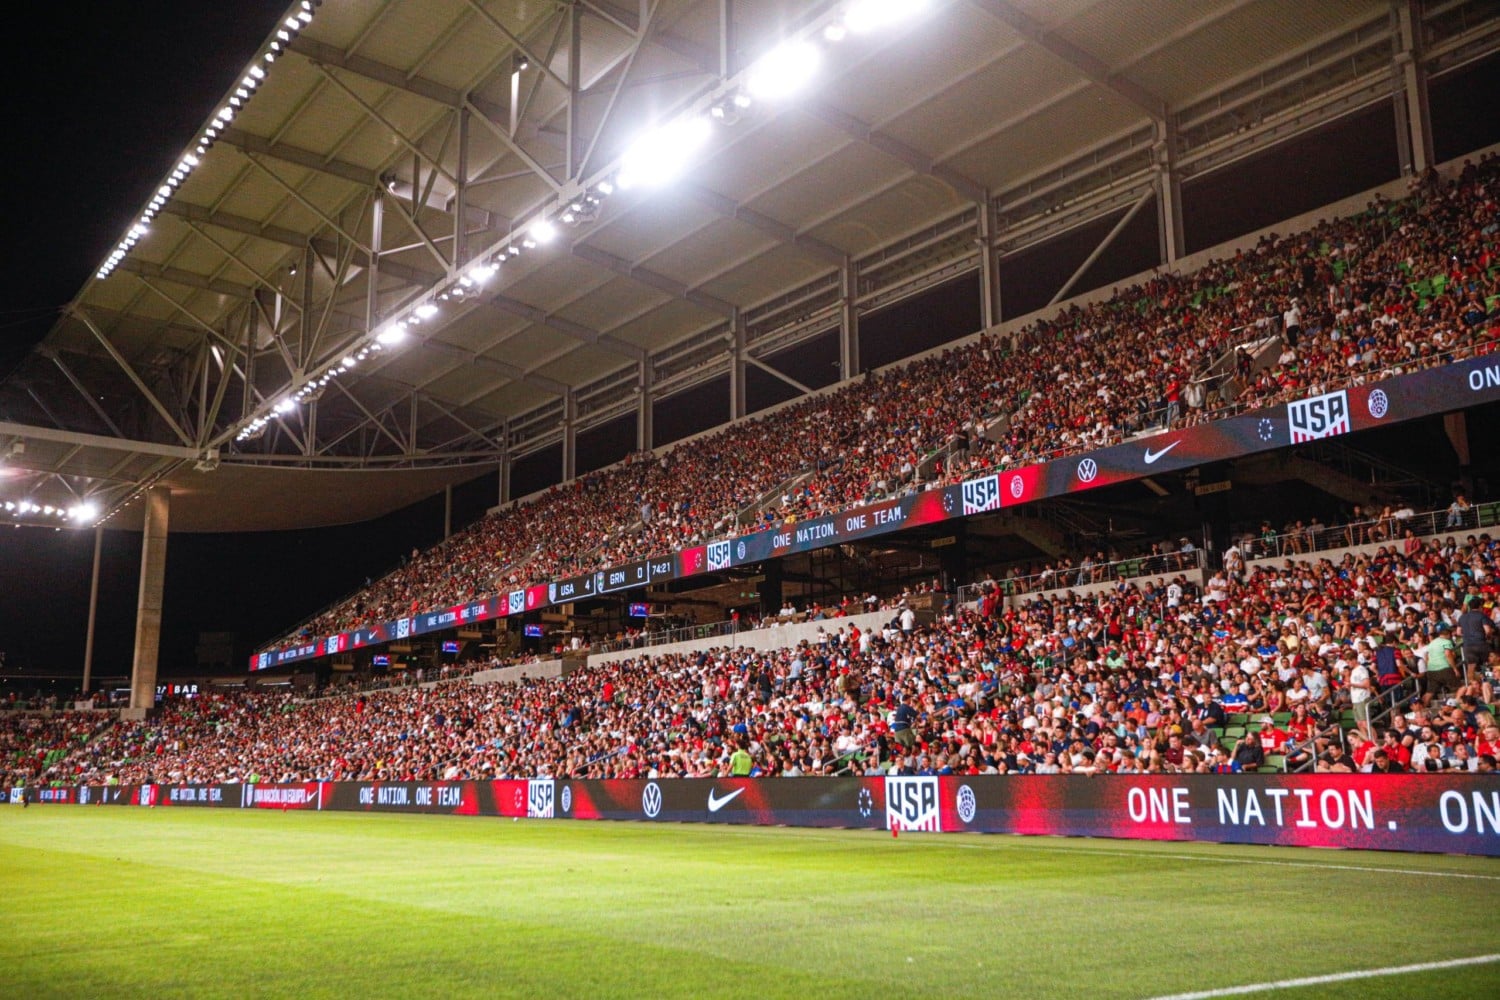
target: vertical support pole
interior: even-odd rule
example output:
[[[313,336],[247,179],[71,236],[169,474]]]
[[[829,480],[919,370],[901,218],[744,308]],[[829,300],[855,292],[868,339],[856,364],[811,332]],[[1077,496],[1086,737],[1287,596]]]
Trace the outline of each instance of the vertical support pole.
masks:
[[[509,420],[503,423],[501,431],[502,451],[499,462],[498,473],[498,504],[503,505],[511,500],[511,460],[509,452]]]
[[[575,390],[569,386],[564,396],[563,438],[562,445],[562,480],[567,483],[576,477],[576,424],[577,408]]]
[[[448,484],[445,488],[444,499],[444,514],[443,537],[445,541],[450,538],[452,533],[452,514],[453,492],[452,484]]]
[[[1427,75],[1424,63],[1424,45],[1422,17],[1422,0],[1392,0],[1392,29],[1398,45],[1392,61],[1392,74],[1398,150],[1403,176],[1410,176],[1422,173],[1434,162]]]
[[[467,233],[467,191],[469,176],[470,130],[470,113],[466,105],[457,109],[458,121],[458,148],[457,181],[454,199],[454,247],[451,259],[451,273],[457,275],[469,261]]]
[[[300,369],[305,370],[312,359],[312,341],[315,328],[313,260],[313,250],[310,242],[303,247],[301,270],[301,283],[298,356]]]
[[[981,330],[986,330],[1000,321],[1000,295],[998,261],[994,243],[996,226],[994,203],[987,190],[984,199],[978,206],[978,236],[980,248],[981,283]]]
[[[1186,253],[1182,209],[1182,193],[1180,176],[1176,168],[1177,152],[1176,124],[1168,120],[1157,123],[1154,149],[1156,164],[1154,187],[1158,209],[1159,259],[1164,266],[1171,267]]]
[[[736,44],[734,18],[734,0],[719,0],[719,22],[720,26],[719,49],[719,71],[721,80],[728,80],[735,72],[735,52]]]
[[[305,411],[306,415],[304,449],[305,456],[310,457],[316,454],[315,444],[317,433],[318,399],[312,399],[308,403]]]
[[[740,310],[735,309],[731,321],[730,380],[730,407],[729,420],[738,420],[746,414],[746,368],[745,355],[747,334],[745,321]]]
[[[581,74],[581,30],[582,6],[573,2],[568,9],[570,35],[568,63],[568,93],[566,113],[566,154],[565,159],[566,175],[569,180],[576,180],[576,172],[581,165],[578,160],[578,145],[581,131],[579,118],[580,104],[579,82]]]
[[[94,544],[86,641],[81,692],[86,696],[90,689],[96,625],[102,542],[102,525],[96,525],[94,532]]]
[[[654,372],[649,355],[638,364],[638,401],[636,450],[640,453],[654,449],[654,402],[652,387]]]
[[[852,258],[845,257],[842,271],[840,342],[840,378],[846,381],[857,376],[860,372],[858,312],[856,303],[857,287],[857,268]]]
[[[142,714],[154,706],[160,639],[170,505],[170,490],[166,487],[157,485],[144,494],[144,528],[132,675],[130,709]]]
[[[365,310],[366,332],[373,332],[379,319],[379,256],[382,248],[384,201],[379,191],[374,191],[371,201],[371,223],[370,252],[367,258],[366,274],[367,282]]]

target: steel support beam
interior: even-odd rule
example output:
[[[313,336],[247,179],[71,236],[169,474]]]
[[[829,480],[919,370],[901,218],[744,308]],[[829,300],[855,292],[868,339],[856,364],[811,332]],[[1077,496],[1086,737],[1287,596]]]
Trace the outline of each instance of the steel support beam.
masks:
[[[842,266],[846,255],[836,248],[813,237],[797,233],[795,229],[759,212],[737,203],[728,197],[687,181],[678,185],[688,194],[705,206],[724,217],[738,221],[786,245],[800,250],[812,257],[834,266]]]
[[[575,392],[570,386],[563,394],[564,413],[563,419],[562,460],[561,472],[563,482],[568,482],[576,478],[577,403]]]
[[[571,248],[572,255],[644,286],[693,304],[725,318],[733,317],[736,308],[733,304],[644,267],[582,243],[575,243]]]
[[[181,443],[186,446],[191,446],[193,442],[191,438],[174,418],[154,392],[147,386],[134,369],[83,310],[75,306],[72,312],[90,331],[110,356],[124,372],[137,389],[173,432]]]
[[[94,541],[89,606],[86,630],[86,638],[81,689],[82,695],[87,696],[90,691],[97,615],[103,528],[101,523],[94,527]]]
[[[980,248],[981,281],[980,285],[981,297],[980,329],[985,330],[1001,322],[1001,291],[997,252],[995,246],[995,237],[998,226],[993,200],[986,191],[984,199],[978,204],[978,240]]]
[[[569,337],[638,362],[645,354],[643,349],[608,334],[603,334],[564,318],[550,314],[539,308],[504,295],[492,295],[483,300],[490,306]]]
[[[744,318],[736,311],[731,324],[730,345],[730,394],[729,421],[735,421],[744,417],[747,409],[746,374],[747,353],[746,349],[747,329]]]
[[[962,197],[977,203],[987,197],[983,186],[950,167],[945,166],[911,146],[824,102],[814,100],[805,105],[805,109],[814,116],[854,139],[897,160],[918,173],[932,177],[946,184]]]
[[[1097,58],[1046,27],[1006,0],[969,0],[973,5],[1009,26],[1018,34],[1041,47],[1072,67],[1096,85],[1109,91],[1136,107],[1154,120],[1163,120],[1168,106],[1163,99],[1133,81],[1110,72],[1107,66]]]
[[[138,712],[148,711],[155,706],[156,684],[161,628],[170,507],[170,490],[163,486],[156,486],[146,491],[143,500],[145,506],[141,566],[131,682],[130,708]]]
[[[568,392],[570,387],[563,383],[538,374],[528,372],[519,366],[506,362],[499,361],[463,348],[434,339],[429,339],[422,342],[423,347],[449,354],[463,357],[471,364],[498,372],[515,381],[530,384],[545,391],[561,397]]]
[[[1398,149],[1403,175],[1412,176],[1424,172],[1434,161],[1432,130],[1422,24],[1424,0],[1392,0],[1392,26],[1396,47],[1392,62],[1392,78]]]
[[[1148,190],[1124,214],[1057,292],[1052,297],[1048,303],[1049,307],[1064,299],[1075,285],[1112,244],[1114,240],[1155,195],[1154,190]]]
[[[1158,229],[1160,241],[1160,263],[1171,268],[1186,254],[1181,175],[1177,167],[1177,136],[1175,125],[1169,120],[1156,125],[1157,141],[1153,148],[1156,170],[1154,189],[1158,213]]]
[[[761,360],[747,354],[744,357],[744,362],[766,372],[794,388],[805,395],[813,394],[814,390],[783,372]]]
[[[52,361],[95,414],[118,438],[127,437],[72,370],[55,350],[45,343],[37,348],[42,357]]]
[[[840,316],[840,377],[844,382],[860,374],[859,326],[857,304],[857,270],[854,260],[844,257],[841,266]]]
[[[654,369],[649,356],[639,362],[637,370],[637,389],[638,395],[637,418],[637,439],[636,450],[644,452],[654,448],[654,395],[653,391]]]

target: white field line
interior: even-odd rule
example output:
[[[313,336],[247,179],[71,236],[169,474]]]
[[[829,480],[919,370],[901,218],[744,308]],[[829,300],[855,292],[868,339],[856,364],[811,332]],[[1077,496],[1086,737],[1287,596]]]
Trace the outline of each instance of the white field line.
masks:
[[[1500,953],[1479,956],[1399,966],[1395,966],[1260,983],[1175,994],[1153,998],[1153,1000],[1209,1000],[1213,998],[1241,995],[1371,978],[1408,974],[1490,963],[1500,961]]]

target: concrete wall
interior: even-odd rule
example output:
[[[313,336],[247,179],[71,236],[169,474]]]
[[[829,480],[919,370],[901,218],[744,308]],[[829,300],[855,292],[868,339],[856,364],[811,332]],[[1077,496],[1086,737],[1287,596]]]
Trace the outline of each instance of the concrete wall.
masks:
[[[514,682],[526,678],[556,678],[570,672],[572,668],[566,668],[563,659],[553,659],[477,672],[470,677],[470,683],[483,684],[501,682]]]

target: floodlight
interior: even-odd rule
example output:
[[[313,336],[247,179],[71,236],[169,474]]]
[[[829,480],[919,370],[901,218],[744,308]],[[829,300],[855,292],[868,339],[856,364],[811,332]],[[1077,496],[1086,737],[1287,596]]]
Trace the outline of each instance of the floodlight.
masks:
[[[387,326],[381,330],[377,337],[378,343],[389,346],[399,343],[406,337],[406,328],[404,324],[398,321]]]
[[[428,319],[436,315],[439,311],[438,307],[430,303],[424,303],[416,308],[415,312],[417,316],[423,319]]]
[[[254,77],[256,80],[260,80],[264,78],[266,74],[264,69],[258,66],[252,66],[249,71],[250,76]]]
[[[606,180],[598,183],[595,188],[598,194],[604,196],[608,196],[612,194],[615,186]]]
[[[816,73],[821,61],[821,53],[815,45],[806,41],[793,41],[780,44],[751,66],[747,79],[747,90],[755,97],[770,100],[782,99],[804,88]]]
[[[275,412],[283,414],[291,411],[295,407],[295,402],[291,399],[281,399],[274,407]]]
[[[623,190],[635,185],[659,186],[669,182],[687,169],[690,157],[707,142],[712,133],[711,123],[707,117],[690,117],[671,122],[643,136],[632,144],[621,159],[621,169],[615,183]]]
[[[341,364],[344,369],[351,369],[358,363],[353,355],[343,357]]]
[[[547,219],[539,219],[529,227],[529,234],[537,243],[544,244],[549,243],[557,234],[557,227]]]
[[[837,43],[842,41],[847,35],[847,29],[844,24],[836,22],[828,25],[824,30],[823,34],[825,39],[832,43]]]
[[[855,0],[847,10],[843,22],[850,31],[859,34],[866,33],[898,22],[921,12],[928,5],[928,0]]]

